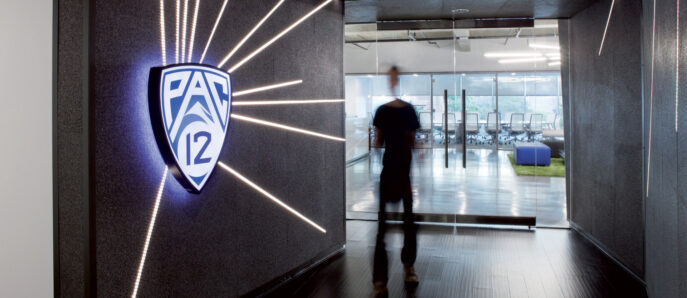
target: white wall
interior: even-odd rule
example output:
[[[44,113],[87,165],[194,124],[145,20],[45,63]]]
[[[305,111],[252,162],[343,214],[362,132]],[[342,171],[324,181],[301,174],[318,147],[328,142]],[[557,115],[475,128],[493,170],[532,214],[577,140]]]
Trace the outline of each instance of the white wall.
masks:
[[[0,297],[53,297],[53,290],[52,137],[52,0],[3,0],[0,12]]]

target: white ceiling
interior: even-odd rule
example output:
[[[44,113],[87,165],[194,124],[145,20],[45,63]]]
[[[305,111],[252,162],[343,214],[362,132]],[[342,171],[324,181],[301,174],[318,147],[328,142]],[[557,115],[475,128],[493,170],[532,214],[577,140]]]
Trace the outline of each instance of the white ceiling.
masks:
[[[379,72],[385,72],[390,66],[396,65],[402,73],[429,72],[454,72],[453,53],[454,46],[452,40],[436,40],[437,45],[431,44],[427,41],[374,42],[353,44],[346,43],[344,49],[344,69],[346,73],[375,73],[379,64]],[[483,55],[488,52],[539,52],[543,54],[557,52],[557,50],[539,50],[528,47],[530,43],[558,44],[558,37],[537,38],[507,38],[469,39],[457,41],[455,71],[460,72],[484,72],[559,71],[560,66],[549,66],[547,61],[509,64],[500,64],[496,58],[487,58]]]

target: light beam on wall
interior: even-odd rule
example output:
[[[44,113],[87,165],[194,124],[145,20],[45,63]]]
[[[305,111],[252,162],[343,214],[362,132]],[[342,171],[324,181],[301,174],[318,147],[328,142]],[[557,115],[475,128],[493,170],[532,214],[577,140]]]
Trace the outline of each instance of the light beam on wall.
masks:
[[[151,218],[148,227],[143,249],[141,256],[134,285],[133,291],[131,297],[134,298],[136,297],[145,263],[147,254],[147,252],[155,224],[156,218],[166,179],[168,171],[168,167],[165,167],[158,189]]]
[[[655,37],[656,15],[656,0],[654,0],[653,3],[652,33],[652,39],[651,62],[651,79],[650,94],[649,127],[649,142],[648,147],[647,170],[646,195],[648,199],[650,186],[651,162],[652,136],[653,100],[654,79],[655,57]]]
[[[160,12],[159,10],[160,35],[161,55],[162,61],[162,65],[165,66],[166,64],[166,50],[165,45],[166,47],[165,31],[165,27],[164,6],[164,0],[160,0],[159,2]]]
[[[343,138],[333,136],[319,133],[303,129],[293,127],[281,124],[244,116],[232,113],[230,118],[245,121],[257,124],[278,128],[290,131],[304,134],[318,137],[338,141],[345,142],[345,139]]]
[[[603,47],[605,40],[607,32],[610,22],[614,6],[615,0],[612,0],[606,24],[603,34],[602,40],[600,46],[598,54],[600,56],[602,52]]]
[[[302,104],[308,104],[331,103],[335,103],[344,102],[344,99],[324,99],[320,100],[268,100],[246,101],[232,101],[232,106],[244,106],[265,105],[279,105]]]
[[[237,97],[243,95],[259,92],[274,89],[285,87],[302,83],[304,81],[300,80],[292,80],[294,81],[289,81],[270,85],[264,86],[259,87],[246,90],[234,92],[233,91],[232,96]]]
[[[175,63],[179,63],[180,54],[179,56],[180,41],[180,0],[176,0],[176,31],[175,35],[176,39],[175,48]]]
[[[217,17],[210,35],[200,59],[200,63],[202,64],[207,51],[211,42],[213,38],[217,27],[222,16],[226,6],[228,2],[228,0],[224,0],[223,4]]]
[[[676,88],[675,92],[676,96],[675,105],[675,132],[678,133],[678,127],[679,111],[678,113],[679,105],[679,85],[680,53],[680,21],[679,23],[680,17],[680,0],[676,0],[676,79],[675,84]]]
[[[188,53],[187,62],[191,62],[192,60],[192,56],[194,44],[195,32],[197,20],[198,12],[200,1],[201,0],[196,0],[194,12],[194,15],[191,28],[191,34]]]
[[[180,61],[182,62],[185,60],[186,40],[187,26],[188,4],[188,0],[184,0],[183,12],[182,21],[182,25],[181,46],[181,57]]]
[[[248,179],[222,162],[220,160],[217,164],[222,168],[252,188],[259,192],[272,201],[284,209],[293,214],[316,229],[323,233],[326,233],[326,230],[291,207],[284,203],[268,192]]]
[[[256,55],[263,51],[265,49],[277,40],[314,14],[325,6],[333,0],[325,0],[324,2],[315,8],[285,29],[278,34],[274,37],[237,63],[228,70],[229,73],[231,73],[247,62]]]
[[[228,54],[218,65],[220,69],[233,55],[253,34],[279,7],[285,0],[280,0],[255,26],[240,40],[240,41]]]

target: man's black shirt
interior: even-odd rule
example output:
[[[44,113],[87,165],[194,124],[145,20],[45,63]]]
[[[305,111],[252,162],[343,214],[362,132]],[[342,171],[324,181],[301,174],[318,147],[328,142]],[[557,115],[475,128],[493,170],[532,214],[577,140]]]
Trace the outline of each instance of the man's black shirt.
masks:
[[[404,104],[399,107],[387,104],[381,106],[377,109],[373,122],[374,126],[380,130],[385,146],[385,151],[383,159],[383,175],[385,174],[400,178],[405,177],[409,179],[410,164],[412,156],[411,151],[413,132],[420,127],[416,113],[412,105],[402,101]]]

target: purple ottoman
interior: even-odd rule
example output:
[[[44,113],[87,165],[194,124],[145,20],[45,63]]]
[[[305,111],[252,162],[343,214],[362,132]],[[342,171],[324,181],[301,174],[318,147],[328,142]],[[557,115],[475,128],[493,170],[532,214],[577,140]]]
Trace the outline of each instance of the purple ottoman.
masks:
[[[550,164],[551,152],[549,147],[543,144],[539,143],[515,143],[514,157],[517,165],[526,165],[549,166]]]

